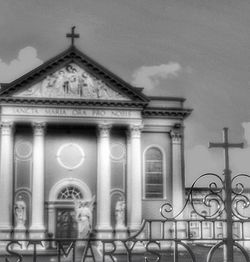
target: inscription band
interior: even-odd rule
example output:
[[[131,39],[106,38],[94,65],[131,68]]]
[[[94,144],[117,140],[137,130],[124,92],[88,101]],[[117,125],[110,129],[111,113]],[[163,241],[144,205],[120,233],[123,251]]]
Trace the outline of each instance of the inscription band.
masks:
[[[105,109],[107,110],[99,109],[85,109],[63,108],[49,108],[27,107],[3,107],[2,110],[2,115],[28,116],[36,115],[37,116],[53,116],[72,117],[76,117],[106,118],[141,118],[141,115],[139,111],[123,110],[111,110]]]

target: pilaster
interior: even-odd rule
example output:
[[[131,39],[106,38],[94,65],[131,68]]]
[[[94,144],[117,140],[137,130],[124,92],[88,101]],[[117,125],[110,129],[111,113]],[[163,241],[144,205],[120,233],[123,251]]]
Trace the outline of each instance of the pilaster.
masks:
[[[182,145],[183,131],[181,127],[179,128],[174,128],[170,131],[170,135],[172,143],[172,203],[174,203],[173,211],[173,215],[175,216],[181,211],[184,206],[185,190],[184,180],[183,163],[182,155],[183,155],[182,149]],[[181,214],[176,218],[179,219],[183,218],[183,214]]]

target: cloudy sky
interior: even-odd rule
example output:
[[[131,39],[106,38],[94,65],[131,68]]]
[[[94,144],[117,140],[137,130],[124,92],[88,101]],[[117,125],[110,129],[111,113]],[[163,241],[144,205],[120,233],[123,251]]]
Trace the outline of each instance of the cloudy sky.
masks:
[[[186,160],[186,184],[188,185],[198,176],[204,172],[211,171],[220,173],[223,168],[222,150],[207,149],[208,141],[220,141],[222,137],[221,129],[226,126],[230,128],[230,139],[234,142],[245,142],[245,150],[232,150],[231,157],[233,171],[250,173],[250,37],[250,0],[100,0],[9,0],[0,2],[0,82],[9,82],[67,48],[70,42],[64,37],[72,25],[76,25],[81,37],[77,42],[77,47],[82,51],[118,75],[126,81],[136,86],[144,86],[146,94],[154,94],[169,96],[182,96],[187,99],[186,106],[194,109],[192,116],[187,120],[185,132]]]

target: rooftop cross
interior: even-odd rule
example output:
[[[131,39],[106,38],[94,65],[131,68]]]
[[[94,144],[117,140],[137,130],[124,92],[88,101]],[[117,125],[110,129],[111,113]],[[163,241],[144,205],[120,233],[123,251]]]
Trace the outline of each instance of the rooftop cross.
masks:
[[[228,128],[223,128],[223,143],[209,143],[209,148],[223,148],[225,152],[225,169],[229,169],[229,148],[243,148],[244,143],[229,143],[228,138]]]
[[[74,44],[75,38],[79,38],[80,36],[80,35],[75,33],[75,27],[74,25],[71,29],[71,33],[67,33],[66,36],[67,38],[71,38],[71,45],[74,46]]]

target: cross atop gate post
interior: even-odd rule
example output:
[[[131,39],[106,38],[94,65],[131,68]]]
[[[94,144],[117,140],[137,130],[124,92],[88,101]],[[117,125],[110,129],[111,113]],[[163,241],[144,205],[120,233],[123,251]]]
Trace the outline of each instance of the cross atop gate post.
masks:
[[[243,148],[244,144],[242,143],[229,143],[228,134],[228,128],[224,127],[226,128],[223,128],[223,143],[209,143],[209,148],[223,148],[225,152],[225,170],[229,169],[229,148]]]
[[[227,222],[226,227],[226,240],[225,238],[226,250],[225,256],[224,258],[226,262],[233,262],[234,260],[233,249],[233,232],[232,228],[233,226],[233,222],[232,215],[233,217],[232,206],[232,190],[231,175],[231,171],[229,167],[229,148],[243,148],[244,144],[242,143],[229,143],[228,134],[228,128],[223,128],[223,143],[209,143],[209,148],[223,148],[224,150],[225,156],[224,154],[225,160],[224,179],[225,201],[225,209]]]

